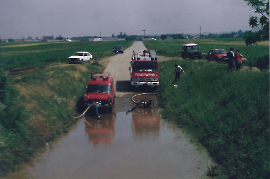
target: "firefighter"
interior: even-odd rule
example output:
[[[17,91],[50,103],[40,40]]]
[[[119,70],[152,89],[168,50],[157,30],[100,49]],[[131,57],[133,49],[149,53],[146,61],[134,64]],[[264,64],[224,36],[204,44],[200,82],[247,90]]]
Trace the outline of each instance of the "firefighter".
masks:
[[[227,52],[228,62],[228,72],[232,72],[233,71],[234,73],[235,65],[235,56],[233,51],[233,47],[231,47],[229,52]]]
[[[175,71],[174,69],[175,77],[175,82],[178,80],[180,80],[180,75],[182,71],[185,73],[183,68],[182,67],[177,65],[176,63],[175,65]]]
[[[239,50],[236,50],[235,61],[236,59],[235,63],[236,69],[237,70],[241,69],[242,60],[242,56],[239,52]]]

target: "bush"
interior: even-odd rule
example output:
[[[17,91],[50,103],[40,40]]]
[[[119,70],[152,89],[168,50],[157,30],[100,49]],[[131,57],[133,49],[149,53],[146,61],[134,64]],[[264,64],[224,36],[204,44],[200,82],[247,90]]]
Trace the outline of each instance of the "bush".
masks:
[[[269,69],[269,54],[262,57],[259,57],[254,59],[255,63],[255,67],[257,67],[261,70],[263,70],[261,71]]]

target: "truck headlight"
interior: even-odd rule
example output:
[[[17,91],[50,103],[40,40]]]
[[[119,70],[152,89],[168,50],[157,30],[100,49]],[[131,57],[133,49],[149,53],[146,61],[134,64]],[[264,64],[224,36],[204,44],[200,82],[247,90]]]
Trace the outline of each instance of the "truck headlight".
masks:
[[[112,98],[108,98],[108,102],[112,102]]]

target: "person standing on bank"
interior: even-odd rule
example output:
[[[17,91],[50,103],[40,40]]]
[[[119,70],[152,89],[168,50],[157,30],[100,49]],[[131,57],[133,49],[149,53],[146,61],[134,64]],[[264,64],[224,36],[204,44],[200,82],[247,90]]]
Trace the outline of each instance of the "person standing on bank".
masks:
[[[236,70],[242,69],[241,68],[242,60],[242,56],[239,52],[239,50],[236,50],[236,54],[235,57],[236,61],[235,62]]]
[[[235,56],[233,51],[233,47],[231,47],[229,52],[227,52],[228,62],[228,72],[234,71],[235,65],[235,59],[234,61]]]
[[[185,73],[182,67],[177,65],[176,63],[175,66],[175,71],[174,69],[175,77],[175,82],[178,80],[180,80],[180,73],[183,71]]]

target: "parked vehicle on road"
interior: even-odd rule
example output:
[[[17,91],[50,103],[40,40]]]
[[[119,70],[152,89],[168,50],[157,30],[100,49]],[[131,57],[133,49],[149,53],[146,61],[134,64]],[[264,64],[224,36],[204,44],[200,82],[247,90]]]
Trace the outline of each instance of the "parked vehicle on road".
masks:
[[[206,56],[206,60],[207,59],[211,61],[216,61],[222,63],[227,63],[227,51],[224,49],[213,49],[211,50],[210,50]]]
[[[81,63],[89,61],[88,62],[90,63],[92,59],[92,55],[88,52],[76,52],[75,54],[69,57],[69,63]]]
[[[92,73],[91,78],[88,83],[86,87],[86,92],[84,96],[84,101],[87,106],[89,106],[93,104],[97,105],[99,107],[108,108],[112,109],[114,105],[115,98],[116,98],[115,94],[115,90],[113,81],[113,77],[107,72],[102,72],[104,73],[93,74]]]
[[[129,68],[130,71],[131,85],[136,87],[140,86],[145,85],[152,87],[156,87],[159,86],[159,73],[158,62],[156,54],[154,50],[150,50],[150,51],[145,50],[141,53],[142,52],[137,53],[133,53],[131,64]]]
[[[202,58],[202,52],[198,50],[200,49],[198,48],[197,44],[193,43],[188,43],[190,44],[184,44],[183,43],[181,52],[182,58],[191,58],[195,59],[196,57],[200,59]]]
[[[114,47],[113,50],[114,53],[124,53],[124,50],[122,46],[120,45],[118,45]]]

